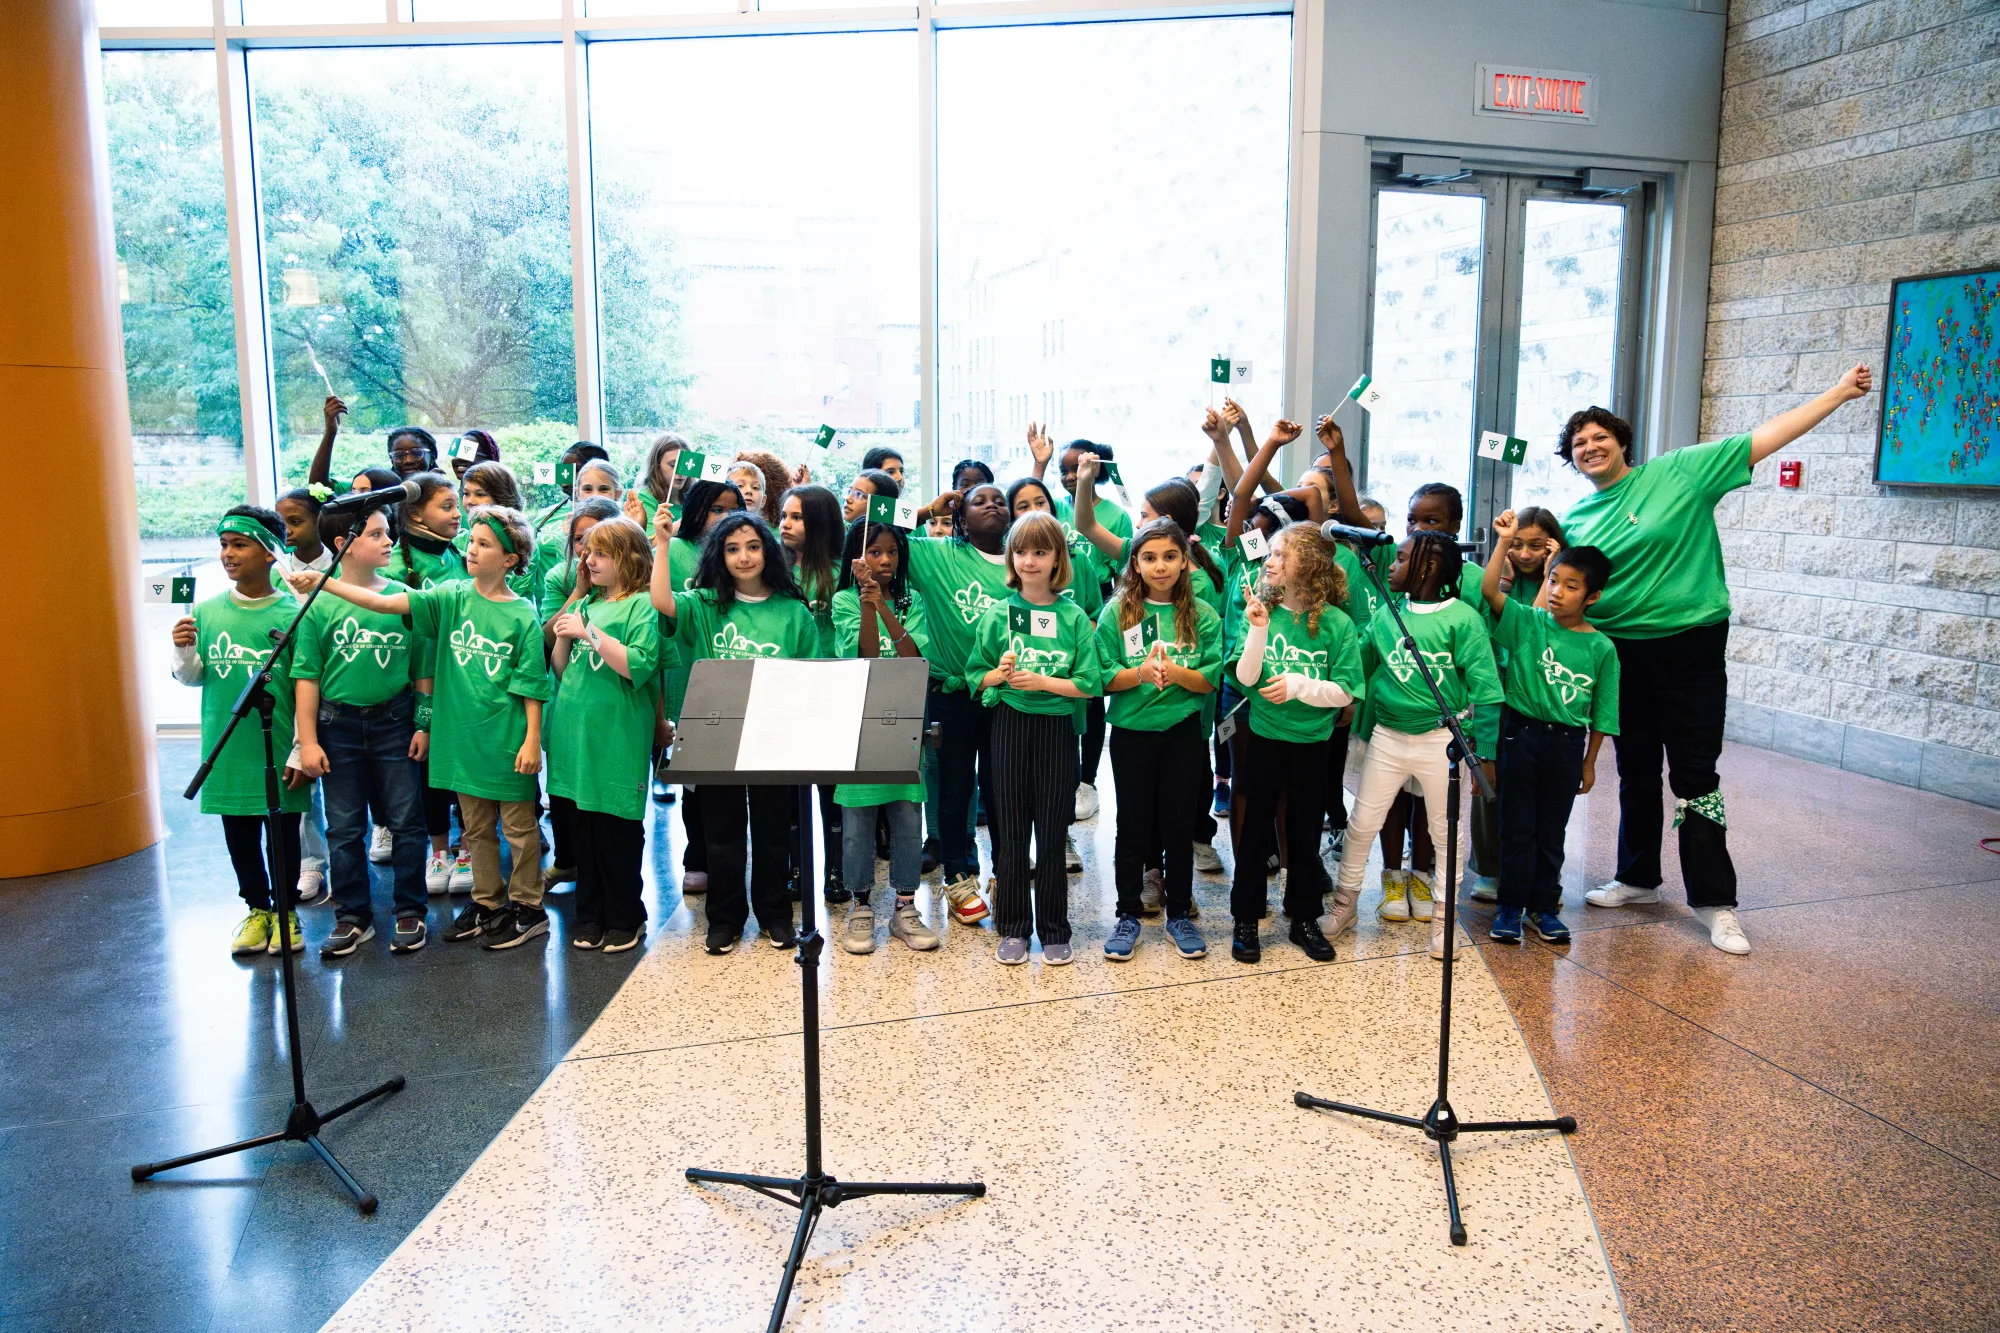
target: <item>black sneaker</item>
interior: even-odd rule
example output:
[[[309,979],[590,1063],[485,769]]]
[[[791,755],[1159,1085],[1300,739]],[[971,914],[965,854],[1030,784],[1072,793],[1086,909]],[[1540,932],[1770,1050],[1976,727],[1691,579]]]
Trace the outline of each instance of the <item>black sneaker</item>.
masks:
[[[490,950],[511,949],[548,932],[549,921],[547,912],[543,909],[522,904],[511,904],[504,912],[501,919],[487,935],[483,947]]]
[[[409,953],[422,949],[427,941],[428,930],[425,918],[417,916],[398,917],[391,943],[392,953]]]
[[[1232,957],[1238,962],[1253,964],[1261,962],[1261,947],[1259,939],[1259,922],[1255,920],[1242,920],[1235,923],[1231,949]]]
[[[725,926],[710,925],[706,939],[706,952],[711,955],[725,955],[732,951],[740,939],[742,931]]]
[[[319,950],[323,959],[344,957],[353,953],[363,943],[373,938],[375,934],[372,924],[366,925],[351,921],[341,920],[336,923]]]
[[[636,947],[642,935],[642,931],[612,929],[605,933],[602,951],[607,954],[628,951]],[[728,946],[718,951],[711,946],[710,952],[728,952]],[[728,943],[734,944],[733,936]]]
[[[780,950],[796,947],[798,940],[794,924],[788,917],[766,926],[769,944],[772,948]]]
[[[1317,962],[1328,962],[1335,958],[1335,948],[1327,941],[1315,920],[1307,918],[1293,921],[1289,931],[1289,939],[1306,953],[1308,957]]]
[[[802,877],[798,868],[795,864],[790,870],[787,887],[788,899],[794,903],[802,902]]]
[[[651,798],[654,803],[662,805],[672,803],[674,796],[670,785],[655,776],[651,782]]]
[[[573,931],[571,943],[574,948],[585,950],[598,950],[604,945],[606,932],[602,926],[592,925],[579,925]]]
[[[470,903],[458,913],[444,933],[448,942],[459,942],[476,938],[492,928],[496,919],[505,909],[487,909],[476,903]]]
[[[928,838],[923,845],[922,860],[920,871],[920,875],[928,875],[936,871],[941,864],[939,842],[934,838]]]
[[[844,884],[844,879],[839,872],[830,872],[826,877],[823,890],[824,901],[830,905],[843,905],[853,900],[853,894]]]

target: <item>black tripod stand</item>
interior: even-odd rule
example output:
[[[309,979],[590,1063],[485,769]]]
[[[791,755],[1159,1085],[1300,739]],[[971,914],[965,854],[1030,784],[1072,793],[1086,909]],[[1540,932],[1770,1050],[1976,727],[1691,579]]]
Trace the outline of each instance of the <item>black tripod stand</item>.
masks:
[[[684,1173],[689,1181],[739,1185],[799,1210],[800,1215],[767,1328],[772,1333],[781,1327],[799,1267],[822,1211],[852,1199],[880,1195],[952,1195],[984,1197],[985,1184],[842,1182],[822,1170],[817,965],[825,942],[815,927],[811,785],[798,787],[798,865],[801,875],[801,932],[796,960],[801,969],[804,1039],[804,1083],[806,1138],[806,1174],[792,1178],[722,1172],[691,1168]]]
[[[296,901],[295,885],[286,878],[280,856],[279,826],[282,798],[273,741],[274,698],[269,690],[274,668],[293,643],[297,629],[321,588],[315,586],[286,630],[273,632],[273,651],[250,681],[232,709],[232,716],[183,795],[191,800],[203,785],[239,723],[254,708],[259,715],[264,750],[266,867],[278,919],[282,983],[292,1086],[292,1104],[283,1130],[155,1163],[134,1165],[130,1170],[135,1183],[182,1166],[283,1141],[303,1142],[310,1147],[352,1194],[362,1215],[372,1214],[379,1204],[376,1196],[362,1187],[318,1137],[321,1127],[382,1096],[402,1090],[406,1080],[400,1075],[322,1115],[307,1098],[292,948],[290,920]],[[337,551],[326,577],[336,574],[345,543]]]
[[[1475,780],[1483,795],[1494,795],[1482,770],[1476,766],[1477,752],[1468,740],[1387,589],[1365,555],[1359,562],[1381,594],[1383,605],[1395,619],[1405,649],[1439,707],[1440,725],[1450,731],[1445,872],[1442,906],[1445,958],[1442,970],[1436,1099],[1421,1118],[1320,1099],[1298,1091],[1293,1098],[1298,1107],[1331,1110],[1419,1130],[1438,1146],[1449,1213],[1451,1243],[1459,1247],[1467,1244],[1453,1173],[1450,1145],[1461,1133],[1556,1130],[1568,1135],[1578,1127],[1574,1117],[1564,1116],[1555,1119],[1460,1123],[1448,1099],[1450,1041],[1455,943],[1455,912],[1461,764],[1473,758]]]

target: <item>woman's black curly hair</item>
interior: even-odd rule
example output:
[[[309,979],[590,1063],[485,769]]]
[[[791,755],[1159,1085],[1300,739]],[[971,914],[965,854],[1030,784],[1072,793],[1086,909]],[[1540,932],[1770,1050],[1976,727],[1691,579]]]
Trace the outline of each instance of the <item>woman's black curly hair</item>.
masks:
[[[1634,465],[1634,435],[1631,425],[1603,407],[1593,405],[1573,413],[1566,421],[1559,434],[1555,452],[1560,459],[1574,468],[1572,453],[1575,436],[1587,425],[1596,424],[1611,434],[1621,448],[1627,467]]]

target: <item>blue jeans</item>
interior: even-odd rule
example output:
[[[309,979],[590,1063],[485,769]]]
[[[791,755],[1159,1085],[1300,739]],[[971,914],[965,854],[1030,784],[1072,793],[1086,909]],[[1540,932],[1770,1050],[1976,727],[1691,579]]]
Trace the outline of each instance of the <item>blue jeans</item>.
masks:
[[[891,801],[880,807],[842,807],[843,881],[859,903],[867,904],[875,884],[875,810],[885,810],[889,824],[891,849],[889,883],[898,895],[914,896],[920,881],[924,829],[922,806],[910,801]]]
[[[323,700],[318,713],[319,740],[328,757],[329,770],[321,780],[325,806],[330,879],[338,920],[372,924],[371,888],[368,856],[370,810],[391,833],[395,912],[399,916],[425,916],[429,901],[424,876],[428,839],[419,769],[407,754],[413,733],[413,700],[407,692],[381,705],[362,709]]]

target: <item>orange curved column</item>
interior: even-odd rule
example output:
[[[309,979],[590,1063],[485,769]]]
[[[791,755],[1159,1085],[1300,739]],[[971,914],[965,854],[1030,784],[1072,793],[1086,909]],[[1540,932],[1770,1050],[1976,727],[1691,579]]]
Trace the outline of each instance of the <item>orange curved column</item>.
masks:
[[[11,611],[0,645],[0,878],[51,872],[118,858],[158,841],[159,821],[151,721],[141,678],[134,473],[115,279],[98,50],[89,0],[3,0],[0,14],[0,243],[0,471],[15,499],[0,527],[0,567],[9,583]]]

